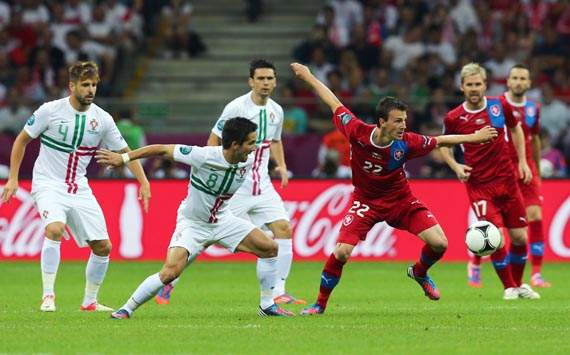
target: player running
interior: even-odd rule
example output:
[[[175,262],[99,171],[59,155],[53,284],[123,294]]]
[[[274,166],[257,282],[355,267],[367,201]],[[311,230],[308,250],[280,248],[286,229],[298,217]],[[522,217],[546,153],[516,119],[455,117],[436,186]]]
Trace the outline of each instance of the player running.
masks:
[[[212,244],[218,244],[233,252],[241,251],[251,253],[261,258],[275,258],[278,251],[277,244],[249,221],[234,216],[228,208],[228,201],[244,182],[254,162],[254,156],[250,154],[256,149],[256,125],[247,119],[238,117],[227,121],[223,129],[222,147],[203,147],[179,145],[152,145],[140,148],[123,155],[104,150],[98,151],[96,157],[98,163],[118,167],[132,160],[155,156],[166,157],[191,166],[192,168],[187,198],[183,200],[178,210],[177,222],[168,250],[166,260],[161,270],[145,279],[121,308],[112,314],[112,318],[121,319],[130,318],[135,310],[154,296],[161,288],[180,276],[184,269],[191,264],[200,253]],[[262,297],[258,313],[262,316],[292,316],[293,314],[278,307],[271,297],[276,274],[268,272],[258,276],[262,295],[269,295],[269,301]]]
[[[324,312],[331,293],[340,280],[343,268],[354,248],[360,241],[365,239],[368,232],[376,223],[384,221],[395,228],[408,231],[416,235],[426,243],[422,249],[420,259],[407,269],[407,275],[418,283],[429,300],[439,300],[440,292],[427,272],[444,254],[447,248],[447,240],[441,227],[435,217],[425,205],[412,194],[403,167],[407,160],[427,154],[437,147],[465,143],[475,144],[488,141],[497,136],[496,130],[490,127],[484,127],[474,134],[464,135],[429,137],[406,131],[407,106],[398,99],[388,97],[380,100],[376,110],[378,119],[377,125],[366,124],[354,116],[323,83],[314,77],[306,66],[294,62],[291,67],[295,75],[310,85],[317,94],[329,107],[333,113],[333,121],[337,128],[351,141],[351,163],[354,189],[351,206],[344,217],[335,249],[325,264],[321,277],[320,290],[316,303],[304,309],[301,314],[305,315],[320,314]]]
[[[509,255],[504,246],[491,255],[493,265],[504,287],[503,299],[512,300],[520,298],[533,299],[541,298],[539,294],[532,290],[530,286],[521,282],[527,257],[527,239],[525,211],[522,198],[512,166],[509,147],[505,137],[505,125],[509,128],[516,151],[518,176],[527,185],[532,179],[532,173],[527,163],[523,131],[519,123],[510,110],[505,108],[500,98],[489,98],[485,96],[486,86],[486,70],[474,62],[464,66],[461,71],[461,88],[465,97],[465,102],[449,112],[444,121],[445,134],[468,134],[490,124],[499,132],[499,137],[488,144],[464,144],[463,148],[465,164],[458,163],[454,158],[450,149],[442,148],[444,159],[460,180],[466,183],[467,191],[473,210],[479,220],[487,220],[500,228],[507,227],[511,240]]]
[[[89,246],[92,251],[86,266],[86,282],[84,299],[80,307],[81,311],[112,311],[112,309],[97,302],[98,291],[104,279],[108,266],[111,247],[103,213],[88,184],[86,176],[86,168],[101,143],[109,149],[124,153],[130,150],[109,114],[93,102],[99,80],[98,66],[93,62],[78,62],[69,67],[69,84],[70,96],[41,105],[28,120],[24,128],[15,140],[11,154],[9,179],[2,193],[2,203],[8,202],[17,190],[19,170],[25,151],[26,145],[32,140],[39,137],[41,142],[40,151],[34,165],[32,183],[32,196],[45,228],[45,238],[42,246],[41,259],[43,294],[40,310],[46,312],[56,311],[54,286],[60,260],[60,249],[61,239],[67,227],[72,231],[73,237],[79,247]],[[133,162],[127,165],[140,184],[139,199],[143,200],[145,212],[147,209],[150,196],[150,186],[139,162]]]
[[[544,241],[542,217],[542,204],[543,198],[541,193],[540,166],[541,153],[540,130],[540,108],[539,103],[527,98],[525,94],[531,87],[530,72],[526,66],[518,64],[511,68],[507,81],[508,91],[501,96],[501,102],[505,105],[505,109],[511,110],[513,115],[521,124],[524,135],[526,158],[532,173],[532,180],[527,185],[519,178],[518,183],[525,204],[529,230],[530,257],[532,268],[530,283],[533,287],[546,288],[552,286],[549,282],[544,280],[541,273],[544,250]],[[480,270],[480,257],[473,256],[468,265],[468,282],[471,287],[481,287]],[[518,164],[517,152],[513,143],[512,134],[509,129],[508,135],[511,160],[516,168]]]
[[[272,185],[268,169],[268,163],[271,155],[276,161],[276,169],[281,177],[281,188],[286,187],[288,183],[288,178],[281,135],[284,117],[282,107],[270,98],[277,82],[276,71],[273,64],[261,59],[251,61],[249,71],[249,84],[251,91],[233,100],[226,105],[220,117],[214,126],[208,140],[208,146],[220,146],[222,139],[222,128],[228,119],[234,117],[244,117],[255,123],[258,127],[254,165],[246,180],[229,203],[230,208],[234,215],[247,219],[260,228],[271,231],[279,247],[277,259],[259,258],[257,264],[257,274],[278,272],[273,295],[276,304],[306,304],[304,300],[298,299],[286,292],[286,282],[291,268],[293,256],[292,243],[292,232],[288,216],[281,198]],[[169,302],[172,290],[178,279],[166,286],[157,294],[156,301],[160,304],[165,304]]]

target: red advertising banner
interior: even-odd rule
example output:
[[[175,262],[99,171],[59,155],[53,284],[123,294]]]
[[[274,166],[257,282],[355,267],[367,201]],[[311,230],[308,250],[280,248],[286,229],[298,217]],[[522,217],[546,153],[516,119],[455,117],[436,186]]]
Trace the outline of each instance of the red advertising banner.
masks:
[[[124,180],[94,180],[89,183],[105,214],[109,234],[113,245],[112,260],[163,260],[175,224],[177,207],[187,192],[187,181],[151,181],[152,195],[149,211],[146,215],[137,200],[138,184]],[[329,256],[334,248],[342,220],[349,206],[352,187],[349,181],[329,180],[292,180],[286,189],[276,188],[282,197],[289,212],[294,234],[294,251],[296,260],[321,260]],[[442,226],[449,241],[449,248],[445,260],[466,260],[467,254],[463,241],[465,230],[474,217],[469,206],[464,186],[456,181],[436,180],[417,180],[411,182],[413,193],[430,208]],[[0,205],[0,259],[6,260],[39,259],[43,237],[43,226],[30,193],[30,181],[22,181],[16,197],[8,204]],[[545,239],[545,261],[570,261],[570,181],[566,180],[543,181],[544,204],[543,209]],[[418,256],[422,243],[416,236],[394,229],[384,223],[379,223],[369,233],[367,239],[356,247],[353,256],[355,260],[414,260]],[[204,252],[201,258],[215,260],[253,260],[254,258],[244,254],[231,255],[224,249],[213,246]],[[89,255],[88,249],[79,249],[72,240],[62,243],[62,258],[67,260],[84,259]],[[5,182],[0,181],[0,191]]]

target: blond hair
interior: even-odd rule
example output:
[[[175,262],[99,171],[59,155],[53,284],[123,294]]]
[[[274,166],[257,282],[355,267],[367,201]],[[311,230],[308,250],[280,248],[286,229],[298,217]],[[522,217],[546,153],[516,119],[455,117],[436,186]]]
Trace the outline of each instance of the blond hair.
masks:
[[[69,77],[69,81],[75,83],[82,80],[91,79],[99,81],[99,71],[98,66],[95,62],[91,61],[82,62],[78,61],[71,65],[68,69]]]
[[[472,62],[463,66],[460,73],[461,81],[461,83],[463,83],[465,78],[469,76],[476,75],[480,74],[482,78],[485,82],[487,78],[487,77],[485,68],[484,68],[477,63]]]

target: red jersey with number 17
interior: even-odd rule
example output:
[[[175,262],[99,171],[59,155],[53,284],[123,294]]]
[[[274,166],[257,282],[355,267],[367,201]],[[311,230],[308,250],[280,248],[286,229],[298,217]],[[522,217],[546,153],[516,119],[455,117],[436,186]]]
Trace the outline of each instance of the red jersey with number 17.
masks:
[[[333,121],[340,132],[348,138],[351,146],[351,155],[352,181],[357,194],[369,200],[381,199],[388,201],[393,201],[411,192],[403,167],[407,160],[428,154],[436,147],[437,142],[435,138],[408,132],[405,132],[401,140],[395,140],[386,146],[378,146],[372,141],[373,134],[377,126],[364,123],[345,107],[341,106],[334,112]]]
[[[471,134],[486,126],[493,126],[499,133],[498,137],[490,142],[481,144],[462,144],[465,164],[472,167],[471,175],[468,181],[468,185],[482,185],[502,179],[512,179],[512,183],[515,183],[515,177],[510,159],[510,151],[505,134],[505,125],[510,128],[515,127],[518,123],[511,110],[504,110],[505,105],[500,98],[493,98],[485,97],[484,107],[475,111],[467,109],[465,103],[448,112],[444,120],[444,134]]]

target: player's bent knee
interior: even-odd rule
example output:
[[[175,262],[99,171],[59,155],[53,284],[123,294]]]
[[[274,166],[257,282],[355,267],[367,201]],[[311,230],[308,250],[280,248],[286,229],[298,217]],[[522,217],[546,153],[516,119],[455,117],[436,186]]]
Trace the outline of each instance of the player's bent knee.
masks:
[[[346,262],[350,258],[352,251],[354,248],[354,246],[346,244],[340,244],[335,248],[334,253],[336,259],[342,262]]]
[[[513,229],[509,229],[509,235],[511,239],[511,242],[516,245],[522,245],[527,243],[527,239],[526,228],[515,228]]]
[[[60,241],[65,232],[65,224],[64,224],[60,222],[54,222],[46,226],[45,231],[45,235],[48,239],[56,241]]]
[[[276,257],[278,254],[278,244],[272,240],[271,239],[271,243],[268,243],[268,244],[264,249],[260,251],[260,253],[259,257],[264,258],[269,258]]]
[[[159,277],[163,284],[167,284],[170,283],[180,276],[182,270],[179,268],[175,266],[171,265],[165,265],[161,270],[159,273]]]

